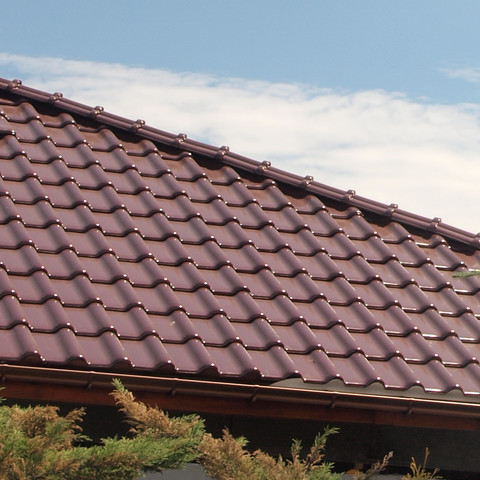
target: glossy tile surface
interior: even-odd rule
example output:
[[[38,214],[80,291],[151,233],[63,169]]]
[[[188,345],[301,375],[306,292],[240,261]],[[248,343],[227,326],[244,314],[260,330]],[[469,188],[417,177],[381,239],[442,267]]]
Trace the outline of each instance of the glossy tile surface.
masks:
[[[320,385],[339,378],[348,386],[365,387],[378,382],[387,389],[406,390],[416,384],[432,395],[459,389],[464,395],[480,395],[480,277],[456,278],[454,273],[480,267],[479,236],[291,174],[229,152],[226,148],[208,146],[66,100],[51,101],[50,95],[0,80],[0,361],[8,363],[170,375],[233,381],[270,383],[293,377]]]

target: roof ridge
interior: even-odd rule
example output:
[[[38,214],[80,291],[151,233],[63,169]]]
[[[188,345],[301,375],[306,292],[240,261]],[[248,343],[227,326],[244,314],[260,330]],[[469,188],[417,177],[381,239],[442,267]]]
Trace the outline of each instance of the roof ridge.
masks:
[[[22,81],[17,79],[9,80],[0,77],[0,89],[25,97],[34,101],[45,103],[85,117],[94,119],[109,126],[130,132],[149,140],[183,148],[188,152],[195,153],[218,160],[227,165],[252,173],[259,174],[276,181],[300,188],[310,193],[329,198],[334,201],[340,202],[367,212],[387,218],[412,228],[424,230],[432,234],[438,234],[457,242],[480,248],[480,233],[472,233],[445,223],[438,216],[432,219],[401,209],[395,204],[388,205],[356,194],[354,190],[345,191],[316,181],[312,176],[301,176],[272,166],[268,160],[262,162],[231,152],[228,146],[217,147],[190,139],[183,133],[173,134],[145,124],[144,120],[139,119],[133,120],[106,112],[102,106],[93,107],[65,98],[61,92],[49,93],[23,85]]]

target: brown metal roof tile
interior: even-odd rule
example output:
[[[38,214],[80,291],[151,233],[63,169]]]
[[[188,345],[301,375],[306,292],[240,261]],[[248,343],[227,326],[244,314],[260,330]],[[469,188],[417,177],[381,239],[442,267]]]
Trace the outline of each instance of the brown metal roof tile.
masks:
[[[300,375],[297,366],[281,346],[274,346],[267,350],[249,350],[248,352],[261,375],[265,379],[273,379],[278,380],[298,376]]]
[[[438,358],[438,355],[435,351],[419,332],[413,332],[406,336],[391,336],[390,338],[398,350],[407,362],[408,363],[426,363],[433,359]]]
[[[238,322],[233,324],[234,330],[238,336],[238,340],[241,340],[242,344],[249,350],[266,350],[275,345],[282,345],[282,338],[278,335],[277,330],[272,328],[267,320],[263,318],[255,318],[251,323]]]
[[[441,340],[429,340],[429,343],[435,352],[438,354],[439,358],[445,366],[458,367],[463,367],[469,363],[479,363],[477,358],[478,350],[477,345],[464,343],[455,335],[451,335]]]
[[[123,208],[126,208],[130,215],[137,217],[149,217],[155,213],[163,211],[161,202],[153,196],[153,194],[149,191],[144,190],[135,195],[120,194],[116,194],[118,199],[121,203]],[[136,219],[132,221],[136,221]]]
[[[292,206],[287,206],[278,211],[269,211],[267,212],[271,220],[277,229],[281,232],[285,232],[294,233],[298,231],[303,228],[308,228],[309,226],[295,210]]]
[[[109,284],[104,284],[98,283],[94,284],[89,284],[93,292],[99,296],[96,297],[90,296],[90,301],[102,301],[102,302],[107,310],[114,310],[125,311],[141,304],[141,302],[137,295],[138,292],[127,280],[121,279]],[[85,281],[85,288],[87,285]]]
[[[341,277],[338,277],[328,282],[320,282],[315,280],[314,283],[316,283],[318,291],[333,305],[348,305],[356,301],[360,300],[360,296],[347,280]]]
[[[275,325],[274,330],[279,338],[279,342],[281,342],[289,353],[302,353],[306,354],[316,349],[321,348],[321,339],[323,338],[324,332],[316,331],[312,330],[304,321],[296,321],[290,325]]]
[[[336,366],[323,350],[317,349],[309,353],[305,354],[297,354],[293,352],[289,354],[290,357],[298,368],[298,371],[302,378],[305,382],[320,383],[326,383],[341,376]]]
[[[99,253],[95,255],[93,249],[83,249],[80,253],[88,256],[97,256],[107,251],[112,251],[120,260],[136,262],[143,258],[153,256],[150,250],[151,246],[148,242],[143,240],[142,236],[136,232],[132,232],[123,237],[118,237],[110,236],[106,237],[98,230],[89,230],[86,234],[102,238],[103,243],[99,249]],[[165,244],[162,242],[157,242],[162,246]]]
[[[331,258],[336,259],[336,258],[343,259],[349,259],[355,255],[362,253],[355,245],[342,231],[330,237],[315,237],[320,246],[325,249]]]
[[[246,205],[237,207],[233,206],[228,206],[228,211],[231,219],[236,219],[243,228],[256,229],[260,229],[267,225],[273,225],[270,217],[255,201]]]
[[[315,281],[307,274],[302,272],[293,277],[280,277],[282,290],[294,301],[303,302],[310,302],[319,297],[328,297],[327,293],[330,294],[332,289],[330,285],[338,279],[335,279],[328,283]],[[344,284],[336,283],[335,285],[340,288],[344,286]]]
[[[201,167],[189,152],[182,152],[177,155],[162,154],[162,159],[166,166],[175,173],[176,180],[194,181],[198,178],[203,176],[203,170]]]
[[[120,208],[109,213],[104,213],[96,212],[92,215],[95,219],[95,226],[99,226],[102,230],[104,234],[114,236],[124,236],[129,233],[137,231],[138,229],[129,214],[125,209]],[[85,222],[85,229],[91,228],[90,219],[90,214],[84,216],[88,218]],[[82,219],[84,218],[83,211],[82,213]],[[71,229],[75,229],[74,225]]]
[[[347,236],[353,240],[365,240],[374,235],[378,235],[375,226],[371,225],[361,214],[362,213],[358,212],[350,218],[340,218],[336,217],[335,221],[342,229],[347,235]]]
[[[383,264],[372,264],[372,267],[379,276],[385,285],[399,287],[403,287],[411,283],[415,283],[415,276],[410,274],[416,272],[420,269],[416,267],[410,270],[401,264],[398,259],[394,258]]]
[[[0,299],[0,329],[9,329],[16,325],[28,325],[26,318],[26,314],[21,307],[19,301],[17,297],[11,294],[9,295],[3,295]]]
[[[209,318],[214,315],[224,313],[224,309],[219,303],[217,299],[209,289],[205,287],[199,288],[193,292],[173,291],[169,285],[160,284],[154,289],[143,289],[144,295],[150,290],[158,291],[161,296],[163,301],[160,308],[149,302],[143,302],[147,309],[147,311],[151,311],[157,313],[167,313],[176,309],[184,309],[190,317]],[[161,299],[157,299],[157,303]]]
[[[478,316],[480,315],[480,292],[473,294],[461,294],[455,295],[455,299],[452,298],[452,294],[448,293],[450,298],[445,299],[446,305],[443,306],[445,315],[451,314],[458,315],[464,312],[471,312]],[[460,305],[458,302],[459,299]]]
[[[209,376],[218,374],[217,366],[209,352],[214,347],[210,347],[208,351],[200,340],[196,339],[192,339],[183,344],[164,344],[170,358],[176,370],[180,373],[200,374]],[[224,347],[216,350],[224,353]]]
[[[21,123],[25,123],[32,119],[39,118],[39,115],[37,111],[32,105],[32,104],[26,101],[21,101],[18,103],[12,103],[12,105],[7,104],[2,98],[0,110],[0,115],[5,116],[9,121],[14,122]]]
[[[221,249],[215,242],[207,242],[203,245],[208,245],[212,243],[212,251],[209,256],[210,257],[214,251],[216,251],[215,255],[217,260],[220,264],[231,263],[237,272],[253,273],[267,267],[272,256],[276,259],[282,257],[282,250],[275,253],[269,254],[259,253],[257,249],[251,244],[244,245],[238,249]],[[209,263],[195,257],[195,263],[204,262],[205,268],[215,268],[213,262]]]
[[[26,228],[22,223],[11,222],[8,224],[14,226],[17,232],[22,230],[26,231],[31,241],[39,252],[59,252],[64,249],[69,248],[73,248],[72,244],[63,227],[59,224],[52,224],[44,228]],[[23,232],[18,238],[21,240],[23,236]],[[87,238],[82,241],[86,242]]]
[[[148,252],[142,256],[152,256],[159,264],[166,265],[178,265],[183,262],[194,260],[194,257],[207,263],[209,259],[206,258],[210,250],[210,245],[214,244],[217,248],[211,259],[212,262],[217,261],[215,256],[218,252],[219,248],[214,242],[206,242],[201,245],[189,245],[188,250],[183,246],[180,240],[176,237],[168,237],[161,241],[144,240],[138,235],[131,238],[137,240],[141,252]],[[198,251],[202,253],[195,255],[191,255],[194,251]]]
[[[392,289],[389,290],[380,280],[374,280],[367,284],[355,284],[354,287],[357,294],[364,302],[368,308],[377,309],[385,309],[397,303],[397,301],[393,294]]]
[[[80,126],[80,129],[84,138],[92,149],[92,150],[97,151],[109,151],[116,147],[122,146],[122,143],[115,135],[110,129],[101,127],[92,131],[89,130]]]
[[[356,255],[348,260],[337,259],[332,263],[337,269],[340,274],[344,275],[349,282],[356,284],[366,284],[379,277],[379,273],[365,260],[365,258],[359,255]],[[308,272],[314,276],[311,271]]]
[[[117,193],[112,185],[107,185],[97,190],[92,190],[84,189],[80,190],[80,195],[88,204],[89,208],[94,212],[101,212],[108,213],[120,208],[126,208],[122,198]],[[67,182],[66,185],[71,182]],[[65,208],[64,205],[61,206]]]
[[[251,194],[264,210],[280,210],[287,206],[291,204],[290,200],[286,197],[284,193],[276,186],[278,185],[268,182],[266,188],[260,189],[256,188],[254,189],[250,189]]]
[[[259,310],[259,316],[263,316],[265,317],[274,324],[290,324],[302,318],[299,308],[289,299],[287,295],[279,295],[271,299],[262,299],[258,298],[254,300]]]
[[[23,245],[29,245],[34,244],[26,229],[22,222],[18,220],[13,220],[5,224],[0,225],[0,248],[7,248],[12,249],[19,248]]]
[[[99,286],[93,286],[86,275],[78,275],[70,279],[66,280],[56,279],[50,279],[51,286],[44,295],[48,298],[54,294],[58,296],[64,306],[83,307],[93,302],[100,301],[99,293]],[[36,302],[34,298],[25,297],[25,301]],[[34,288],[38,288],[38,282],[35,282]],[[38,302],[42,301],[39,297]],[[106,297],[110,300],[111,297]]]
[[[82,307],[75,307],[61,306],[57,301],[55,304],[53,300],[49,300],[40,307],[44,309],[47,308],[45,315],[45,321],[38,325],[39,329],[43,329],[50,325],[51,320],[54,319],[56,323],[61,323],[65,317],[70,327],[77,335],[85,336],[98,337],[102,332],[122,330],[123,324],[115,322],[115,316],[116,312],[106,312],[102,304],[94,302]],[[48,310],[52,312],[52,319],[46,318]],[[33,307],[26,305],[22,305],[25,310]]]
[[[187,181],[177,180],[179,185],[186,193],[189,199],[194,202],[207,203],[214,199],[219,198],[219,195],[215,188],[212,185],[209,179],[204,176],[202,171],[202,177],[197,178],[193,181]]]
[[[265,313],[261,310],[261,302],[256,299],[254,300],[248,292],[241,290],[232,295],[215,295],[216,303],[221,312],[226,314],[232,321],[243,322],[249,322],[256,318],[265,317]],[[212,312],[216,313],[214,309],[212,307]]]
[[[79,205],[72,209],[62,209],[58,208],[54,209],[50,207],[50,209],[45,208],[45,215],[40,216],[40,212],[37,212],[32,209],[29,210],[29,217],[25,217],[25,215],[22,211],[22,218],[27,226],[33,226],[40,228],[50,223],[54,223],[54,220],[62,224],[65,230],[75,232],[83,232],[100,226],[96,217],[87,205]],[[44,202],[40,202],[35,205],[39,205]],[[36,222],[33,219],[38,218]]]
[[[212,239],[213,239],[212,232],[207,227],[202,219],[197,216],[186,221],[169,221],[173,232],[177,234],[182,243],[189,243],[200,244]]]
[[[417,285],[409,284],[402,288],[390,288],[391,293],[405,311],[414,312],[422,312],[429,308],[434,307],[430,299]]]
[[[369,363],[374,368],[378,378],[386,388],[398,390],[407,390],[411,387],[419,384],[419,381],[416,375],[402,357],[398,356],[394,356],[387,360],[380,360],[370,359]]]
[[[373,326],[373,322],[376,322],[374,326],[381,326],[389,335],[404,336],[408,335],[413,332],[417,331],[418,327],[413,319],[414,315],[405,313],[400,306],[395,305],[383,310],[376,310],[368,311],[373,318],[367,317],[366,329]],[[348,323],[347,326],[350,330],[361,330],[363,323],[356,327],[354,323]],[[339,310],[337,306],[335,310]]]
[[[261,378],[261,374],[255,364],[255,356],[254,359],[242,344],[235,342],[221,348],[215,347],[207,347],[207,351],[218,369],[219,374],[229,377],[238,378],[244,381],[248,381],[253,382],[257,381]],[[254,350],[255,355],[265,352],[255,352]]]
[[[214,270],[209,269],[200,271],[197,275],[200,274],[204,284],[207,284],[214,293],[225,295],[232,295],[241,290],[247,290],[248,286],[245,282],[244,276],[237,274],[234,268],[230,265],[221,265],[218,269]]]
[[[362,351],[369,360],[375,359],[376,360],[387,360],[393,356],[401,354],[394,342],[387,335],[383,329],[375,328],[366,333],[358,333],[350,332],[351,335],[361,351]]]
[[[104,174],[107,179],[108,177],[109,184],[113,185],[116,191],[121,194],[131,195],[135,195],[143,191],[150,190],[150,187],[146,183],[145,179],[141,176],[136,168],[130,168],[120,173],[114,172],[109,172]]]
[[[157,336],[153,335],[149,335],[139,340],[120,339],[120,342],[130,362],[135,369],[149,371],[153,371],[164,374],[173,374],[175,371],[172,364],[170,352],[165,347]]]
[[[294,195],[293,202],[298,213],[303,214],[311,215],[315,214],[321,210],[325,210],[326,208],[324,204],[317,196],[309,194],[302,191],[300,195]]]
[[[21,142],[37,143],[43,139],[50,138],[47,130],[39,119],[33,118],[24,123],[17,123],[13,122],[11,124],[14,128],[15,134],[18,140]]]
[[[348,331],[343,324],[334,324],[331,328],[324,330],[316,330],[317,340],[329,356],[330,357],[348,357],[354,353],[360,351],[360,347],[352,336]]]
[[[0,196],[0,223],[3,224],[10,222],[12,220],[21,219],[19,212],[12,199],[8,196]]]
[[[388,244],[391,250],[397,259],[405,266],[418,267],[430,261],[429,257],[426,250],[419,247],[412,239],[407,239],[401,243],[395,244]]]
[[[44,270],[41,260],[33,246],[29,245],[25,245],[17,249],[0,249],[0,262],[9,274],[20,275],[29,275],[36,271]]]
[[[432,248],[425,248],[423,249],[428,256],[438,268],[446,270],[454,270],[462,264],[462,259],[457,256],[451,249],[451,248],[444,243],[441,243]]]
[[[424,291],[431,302],[441,314],[452,315],[457,316],[465,312],[472,311],[468,304],[466,305],[463,299],[469,296],[463,296],[457,295],[451,287],[446,287],[438,291]]]
[[[84,195],[75,182],[72,180],[66,182],[59,186],[56,185],[42,184],[43,192],[47,195],[49,200],[53,207],[72,209],[78,205],[87,204],[89,200]]]
[[[86,168],[90,165],[94,164],[98,162],[97,157],[99,156],[99,152],[93,153],[90,147],[85,142],[80,144],[74,145],[68,147],[56,146],[56,150],[68,167],[77,168]],[[44,163],[48,163],[48,158],[45,160],[36,160]],[[34,166],[37,167],[38,163]]]
[[[463,293],[472,294],[477,293],[480,289],[480,276],[475,276],[459,277],[454,274],[468,271],[467,268],[462,266],[454,272],[444,272],[444,278],[453,286],[454,290],[458,293]]]
[[[314,328],[330,328],[331,326],[341,322],[340,318],[336,311],[333,309],[325,298],[317,298],[310,302],[296,302],[292,304],[295,308],[287,319],[291,321],[281,322],[283,323],[290,324],[298,318],[302,319],[307,322],[308,326]],[[277,319],[272,317],[272,323],[277,323]]]
[[[265,266],[268,266],[276,276],[283,277],[292,277],[298,274],[306,271],[305,265],[307,259],[302,258],[302,261],[287,247],[281,249],[275,252],[265,252],[259,253],[251,246],[246,246],[242,250],[253,249],[255,253],[253,257],[256,263],[253,263],[250,272],[253,273],[259,270]],[[313,260],[308,258],[309,264]],[[235,264],[236,268],[238,269],[237,265]]]
[[[114,370],[126,370],[131,369],[132,364],[128,357],[125,349],[116,334],[112,332],[105,332],[96,337],[86,336],[77,336],[76,338],[85,359],[88,363],[89,368],[101,368],[99,369],[111,368]]]
[[[288,245],[296,255],[307,256],[312,256],[319,252],[325,251],[325,248],[323,240],[324,237],[316,237],[308,228],[304,228],[294,233],[282,232],[281,237],[284,243],[280,242],[278,248],[281,248]]]
[[[221,226],[213,225],[209,225],[208,230],[211,234],[211,238],[215,239],[220,246],[227,248],[238,249],[247,244],[253,244],[253,242],[249,236],[251,231],[244,231],[236,221],[231,221]],[[206,237],[205,241],[209,239]]]
[[[35,176],[35,172],[33,166],[29,161],[25,154],[20,154],[9,158],[2,159],[0,155],[0,169],[1,175],[4,180],[16,181],[19,182],[28,177]]]
[[[43,267],[51,278],[66,279],[72,278],[77,275],[86,273],[84,262],[79,260],[79,259],[75,252],[71,249],[65,249],[59,252],[45,253],[38,254],[38,257]]]
[[[46,193],[38,179],[34,177],[26,177],[22,182],[4,180],[0,180],[0,195],[9,195],[16,204],[20,203],[33,204],[41,200],[48,200]]]
[[[208,203],[195,203],[194,207],[205,223],[209,224],[222,225],[234,219],[232,215],[231,209],[229,209],[221,199],[214,199]]]
[[[91,281],[95,283],[104,283],[111,284],[120,279],[126,278],[127,274],[124,267],[124,263],[119,262],[113,253],[106,252],[96,258],[86,257],[82,257],[81,262],[85,271]]]
[[[42,228],[42,229],[52,224],[62,223],[58,215],[58,210],[61,212],[66,210],[58,209],[54,209],[48,201],[43,200],[31,205],[15,204],[15,208],[23,222],[27,227]],[[75,207],[78,209],[83,207]]]
[[[105,237],[101,230],[97,228],[90,229],[84,232],[73,232],[75,231],[64,232],[63,230],[55,231],[52,225],[51,231],[61,238],[59,240],[60,246],[64,243],[60,243],[64,238],[69,242],[65,248],[74,248],[78,255],[88,257],[98,257],[113,250],[110,244],[114,244],[113,239],[116,237]],[[44,249],[47,251],[56,251],[54,250],[49,250],[46,244]],[[41,249],[35,240],[35,243],[40,251]],[[126,244],[124,248],[128,248]],[[138,255],[138,251],[134,252]]]
[[[43,162],[32,163],[33,170],[40,180],[42,184],[55,185],[60,185],[68,181],[75,181],[71,171],[67,166],[64,160],[55,150],[48,159]]]
[[[9,159],[19,155],[25,155],[25,151],[14,135],[13,133],[11,134],[6,134],[0,137],[0,145],[1,157],[5,159]]]
[[[9,329],[0,330],[0,341],[2,345],[2,349],[1,353],[3,362],[24,362],[28,364],[36,364],[41,362],[41,357],[36,343],[31,332],[26,325],[18,324]]]
[[[303,220],[309,227],[314,234],[318,236],[325,236],[329,237],[337,233],[342,231],[340,225],[333,219],[328,211],[319,207],[320,209],[312,213],[298,212]]]
[[[79,343],[76,336],[70,328],[61,328],[53,333],[37,332],[32,333],[35,342],[38,346],[38,350],[44,361],[50,364],[54,364],[72,367],[83,368],[87,366],[87,360],[84,355],[84,352]]]
[[[58,298],[58,292],[46,273],[42,271],[37,271],[28,276],[9,275],[8,278],[9,283],[5,284],[3,280],[3,269],[0,269],[2,273],[1,280],[2,278],[1,285],[3,292],[8,292],[8,286],[10,284],[18,296],[19,300],[28,303],[42,303],[51,298]],[[6,286],[7,290],[4,290]]]
[[[465,395],[471,395],[478,396],[480,393],[480,365],[477,363],[471,363],[462,368],[448,368],[447,370],[451,372],[452,375],[457,383],[458,387],[462,390]]]
[[[52,140],[57,146],[65,146],[69,147],[84,142],[84,138],[82,134],[79,130],[77,125],[73,120],[67,123],[65,122],[60,125],[54,126],[50,125],[44,127],[45,132]]]
[[[340,378],[342,378],[346,385],[359,386],[365,387],[380,379],[379,378],[377,373],[370,362],[365,357],[362,353],[358,352],[353,354],[349,357],[336,357],[332,360],[338,373]]]
[[[233,325],[224,314],[218,314],[208,319],[202,318],[190,318],[189,322],[191,326],[187,333],[193,332],[192,338],[197,337],[206,345],[219,347],[228,345],[233,342],[240,342],[240,337],[237,332],[237,324]],[[172,341],[170,337],[168,337],[168,341]]]
[[[237,274],[241,281],[240,285],[244,285],[255,298],[272,298],[278,295],[287,293],[284,287],[288,287],[288,282],[285,278],[281,283],[270,270],[265,268],[253,273],[241,273]]]
[[[480,320],[471,313],[465,313],[457,317],[449,317],[443,319],[446,325],[450,328],[452,332],[455,332],[461,340],[465,342],[469,342],[480,343]]]
[[[130,157],[130,160],[133,160],[135,166],[143,177],[157,177],[169,171],[168,166],[161,157],[161,155],[157,152],[149,152],[143,154],[140,156]],[[122,169],[122,164],[117,161],[115,165],[110,159],[110,155],[106,155],[106,162],[101,162],[105,169],[111,171],[118,171]]]
[[[417,378],[420,385],[422,385],[426,392],[437,393],[446,393],[458,387],[457,382],[452,374],[456,372],[452,369],[448,369],[442,364],[440,360],[434,359],[425,364],[409,364],[409,366],[412,370]]]

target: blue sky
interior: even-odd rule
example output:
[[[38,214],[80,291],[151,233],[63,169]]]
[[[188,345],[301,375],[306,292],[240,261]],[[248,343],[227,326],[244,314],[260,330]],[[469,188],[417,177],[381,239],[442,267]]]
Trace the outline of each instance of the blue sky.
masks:
[[[471,231],[480,231],[475,195],[480,173],[480,2],[471,0],[452,1],[316,1],[140,0],[136,1],[112,0],[75,2],[18,0],[3,10],[0,34],[0,77],[21,79],[28,85],[45,90],[58,90],[76,101],[105,106],[106,110],[132,118],[144,118],[150,125],[216,145],[227,144],[236,152],[300,174],[313,174],[316,180],[344,189],[356,189],[356,193],[430,217],[442,217],[446,222]]]

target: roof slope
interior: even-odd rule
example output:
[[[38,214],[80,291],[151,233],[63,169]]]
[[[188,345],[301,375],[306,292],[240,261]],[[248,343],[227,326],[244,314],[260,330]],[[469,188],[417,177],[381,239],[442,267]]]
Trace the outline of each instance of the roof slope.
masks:
[[[387,206],[276,169],[229,152],[227,147],[214,148],[103,112],[101,107],[92,108],[22,86],[19,81],[0,80],[0,351],[1,363],[234,381],[271,383],[295,377],[317,385],[340,379],[345,385],[363,387],[378,384],[392,391],[418,386],[431,393],[459,392],[466,395],[480,395],[480,366],[477,358],[480,339],[480,278],[455,278],[452,273],[479,266],[478,236],[399,210],[395,205]]]

